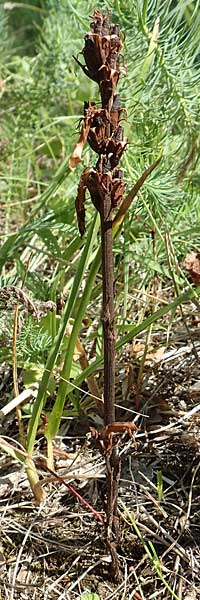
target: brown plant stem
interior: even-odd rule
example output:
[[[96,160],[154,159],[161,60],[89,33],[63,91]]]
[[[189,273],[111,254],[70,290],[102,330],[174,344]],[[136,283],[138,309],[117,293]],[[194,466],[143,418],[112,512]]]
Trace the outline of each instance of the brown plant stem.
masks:
[[[116,338],[114,326],[114,272],[113,249],[112,226],[111,212],[112,208],[111,203],[111,194],[107,190],[102,201],[101,220],[102,267],[102,280],[103,292],[102,315],[103,330],[104,352],[104,425],[109,425],[115,421],[115,344]],[[119,524],[117,514],[117,506],[118,488],[120,473],[120,461],[117,448],[113,448],[110,454],[106,454],[107,484],[106,525],[106,544],[111,554],[113,574],[116,580],[120,580],[120,574],[115,544],[112,540],[114,532],[116,544],[119,540]]]
[[[115,342],[114,319],[114,284],[113,261],[112,238],[111,202],[111,196],[108,191],[103,198],[101,216],[101,233],[102,255],[102,281],[103,293],[102,316],[103,329],[104,351],[104,421],[105,425],[112,423],[115,419],[115,410],[114,406],[115,394]]]

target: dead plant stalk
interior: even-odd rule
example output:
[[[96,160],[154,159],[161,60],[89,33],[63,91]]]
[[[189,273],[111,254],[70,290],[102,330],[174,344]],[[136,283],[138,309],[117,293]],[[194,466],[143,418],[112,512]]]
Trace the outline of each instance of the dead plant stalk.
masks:
[[[102,304],[102,315],[104,350],[104,422],[105,426],[113,424],[115,420],[115,342],[116,338],[114,326],[114,280],[112,228],[113,222],[112,212],[122,201],[124,189],[122,170],[117,166],[127,144],[121,124],[121,105],[120,98],[116,91],[117,84],[122,70],[119,65],[119,54],[123,46],[120,36],[119,25],[110,23],[110,15],[103,16],[100,10],[95,10],[91,26],[91,32],[85,36],[85,45],[82,53],[85,60],[85,66],[76,60],[87,76],[98,83],[101,99],[101,108],[98,110],[94,102],[85,102],[84,109],[84,118],[79,140],[70,159],[71,169],[81,160],[81,155],[86,139],[92,148],[99,156],[95,167],[84,169],[80,180],[76,202],[76,206],[79,229],[81,236],[85,233],[85,193],[89,190],[92,202],[100,214],[101,224],[102,274],[103,299]],[[117,448],[109,448],[110,441],[105,439],[103,450],[106,458],[107,478],[106,529],[106,544],[111,554],[114,579],[119,578],[119,572],[116,547],[119,536],[117,509],[118,483],[120,474],[120,461]]]

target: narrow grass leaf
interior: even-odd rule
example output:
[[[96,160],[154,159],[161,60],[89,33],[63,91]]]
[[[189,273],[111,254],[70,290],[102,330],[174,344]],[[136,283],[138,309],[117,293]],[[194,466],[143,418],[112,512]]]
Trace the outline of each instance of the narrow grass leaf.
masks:
[[[72,312],[80,287],[89,259],[97,233],[99,225],[99,220],[98,215],[95,215],[94,219],[89,229],[86,243],[81,256],[70,295],[65,307],[63,315],[61,319],[60,326],[57,335],[54,340],[51,351],[48,357],[46,365],[38,392],[29,426],[29,430],[27,440],[27,448],[30,453],[33,451],[34,443],[40,416],[44,403],[48,389],[48,385],[52,370],[53,370],[55,363],[66,328],[68,320]]]
[[[74,351],[77,340],[82,324],[82,323],[94,285],[97,272],[99,268],[101,254],[99,249],[93,261],[88,277],[86,285],[84,289],[78,311],[69,340],[68,346],[63,368],[61,375],[63,379],[60,382],[57,397],[49,419],[48,425],[45,434],[46,438],[50,440],[54,438],[58,430],[63,410],[66,397],[70,387],[65,380],[69,380],[71,371]],[[99,222],[97,218],[97,227]]]
[[[118,341],[116,345],[116,350],[121,349],[125,344],[130,342],[132,338],[138,335],[142,332],[148,329],[149,326],[157,321],[164,316],[170,311],[175,309],[182,304],[200,295],[200,285],[198,288],[189,290],[174,300],[173,302],[166,305],[160,309],[155,312],[150,316],[137,325],[130,326],[129,332]],[[103,361],[103,355],[99,356],[95,362],[82,372],[76,380],[75,383],[76,385],[80,385],[84,379],[85,379],[102,367]]]

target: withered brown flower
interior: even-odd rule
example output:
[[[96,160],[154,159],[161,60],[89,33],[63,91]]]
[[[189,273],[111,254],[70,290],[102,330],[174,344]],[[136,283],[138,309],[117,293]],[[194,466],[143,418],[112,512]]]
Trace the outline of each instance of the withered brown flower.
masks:
[[[91,24],[91,32],[85,36],[85,45],[82,53],[85,60],[85,66],[76,59],[79,65],[90,78],[98,83],[101,97],[102,107],[98,109],[94,102],[84,102],[84,117],[79,139],[69,161],[70,167],[74,168],[81,159],[84,146],[87,141],[92,149],[98,154],[98,160],[95,167],[84,171],[79,184],[76,202],[76,207],[79,230],[82,237],[85,230],[85,197],[87,188],[95,207],[101,214],[102,203],[105,192],[110,192],[112,209],[121,203],[125,186],[123,182],[122,171],[117,167],[127,144],[127,140],[124,140],[124,133],[121,121],[122,108],[119,94],[116,93],[116,87],[122,70],[119,65],[119,53],[123,46],[120,36],[120,30],[118,25],[110,24],[110,15],[103,16],[100,10],[95,10]]]

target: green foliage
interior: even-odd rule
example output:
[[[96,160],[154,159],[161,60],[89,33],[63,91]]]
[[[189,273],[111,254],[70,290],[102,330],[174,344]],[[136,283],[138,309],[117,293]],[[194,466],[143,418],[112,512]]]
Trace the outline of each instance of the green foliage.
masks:
[[[44,363],[46,359],[51,346],[52,340],[48,333],[44,331],[40,326],[35,324],[31,318],[25,320],[23,328],[18,339],[17,348],[17,353],[19,361],[26,361],[31,362],[37,364]]]
[[[51,346],[52,340],[47,331],[46,331],[30,317],[24,319],[17,341],[17,347],[18,365],[21,366],[26,363],[26,368],[28,368],[28,363],[40,364],[45,362]],[[13,316],[9,315],[2,315],[0,321],[0,343],[1,341],[0,355],[1,361],[5,360],[11,364],[12,364],[12,360]]]
[[[3,7],[1,5],[0,8],[0,50],[4,57],[7,53],[12,47],[12,43],[10,39],[10,33],[9,29],[8,20],[6,13]]]

